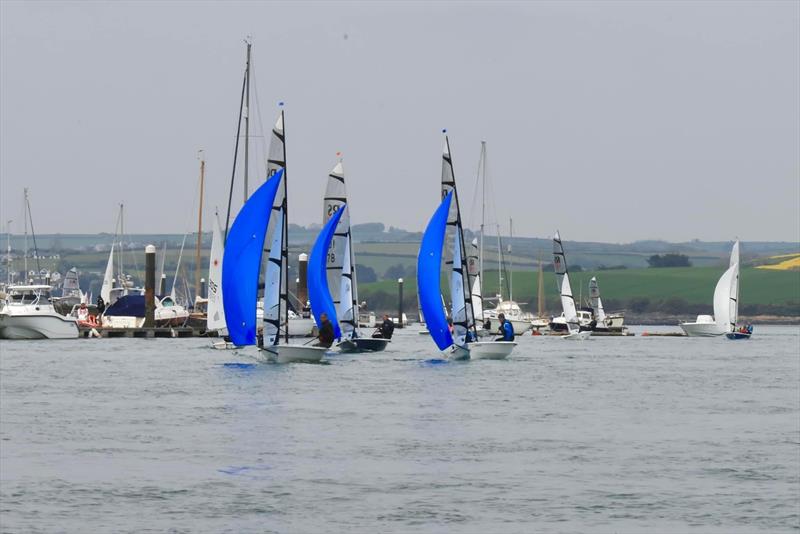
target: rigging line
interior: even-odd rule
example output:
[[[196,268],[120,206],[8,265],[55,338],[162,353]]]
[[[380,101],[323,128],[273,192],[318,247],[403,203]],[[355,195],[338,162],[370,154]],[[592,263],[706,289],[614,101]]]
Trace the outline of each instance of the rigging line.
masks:
[[[260,106],[260,102],[258,96],[258,88],[255,67],[255,63],[253,59],[254,53],[255,52],[251,51],[251,73],[253,84],[253,89],[255,104],[258,130],[261,135],[255,136],[251,134],[250,138],[257,137],[261,139],[261,150],[264,164],[265,174],[268,166],[268,150],[265,133]]]
[[[33,241],[35,258],[37,267],[37,272],[40,276],[41,270],[39,260],[38,248],[37,247],[35,233],[30,205],[29,198],[26,190],[26,194],[25,198],[27,207],[28,217],[30,221],[31,232]]]
[[[232,170],[227,209],[225,229],[223,240],[224,245],[226,242],[229,229],[231,208],[233,191],[236,171],[239,142],[240,140],[242,116],[245,96],[245,92],[247,81],[247,69],[245,69],[245,73],[243,77],[240,101],[240,105],[237,124],[237,129]]]

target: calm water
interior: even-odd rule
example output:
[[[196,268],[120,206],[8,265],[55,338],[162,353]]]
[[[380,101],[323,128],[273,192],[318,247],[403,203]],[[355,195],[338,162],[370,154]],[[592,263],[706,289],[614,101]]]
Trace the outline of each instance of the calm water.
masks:
[[[524,336],[511,360],[437,364],[432,342],[411,329],[398,332],[390,352],[369,356],[330,356],[330,365],[254,365],[248,353],[207,349],[207,340],[84,340],[60,342],[1,342],[0,351],[0,530],[7,532],[171,531],[176,532],[682,532],[800,532],[800,331],[797,327],[758,327],[752,340],[649,338],[598,338],[584,343]]]

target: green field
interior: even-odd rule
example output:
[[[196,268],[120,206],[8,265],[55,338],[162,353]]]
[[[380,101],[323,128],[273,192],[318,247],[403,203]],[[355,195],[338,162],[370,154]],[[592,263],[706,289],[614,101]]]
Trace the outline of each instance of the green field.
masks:
[[[711,306],[714,288],[723,271],[719,268],[693,267],[694,268],[626,269],[571,273],[573,293],[577,300],[581,295],[588,298],[588,281],[596,275],[604,301],[626,303],[634,299],[646,298],[655,301],[661,301],[673,298],[682,299],[689,304]],[[800,315],[800,271],[769,271],[745,267],[740,274],[740,301],[742,305],[791,305]],[[526,271],[515,271],[513,278],[514,299],[529,304],[522,307],[529,309],[534,308],[538,289],[536,272]],[[366,299],[378,292],[383,292],[396,300],[397,281],[382,281],[377,283],[359,285],[360,297]],[[543,278],[548,308],[556,304],[558,296],[554,273],[546,271]],[[483,296],[495,295],[497,288],[497,272],[488,271],[484,281]],[[404,294],[410,302],[416,301],[416,279],[410,278],[405,280]],[[443,277],[442,290],[447,293],[447,282]]]

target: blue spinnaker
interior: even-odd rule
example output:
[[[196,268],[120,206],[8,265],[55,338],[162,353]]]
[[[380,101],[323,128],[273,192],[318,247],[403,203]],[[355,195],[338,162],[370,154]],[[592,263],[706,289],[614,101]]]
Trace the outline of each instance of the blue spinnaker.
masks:
[[[282,168],[252,194],[239,212],[228,234],[223,257],[222,284],[224,298],[223,303],[230,341],[238,346],[251,345],[256,344],[256,317],[257,293],[261,261],[270,213],[283,173]]]
[[[347,205],[343,204],[325,225],[314,243],[309,260],[307,274],[308,293],[312,311],[317,326],[321,327],[320,314],[325,313],[332,324],[335,338],[339,339],[341,334],[339,323],[337,319],[336,310],[329,288],[327,278],[327,255],[335,253],[336,248],[331,246],[334,233]],[[347,239],[345,236],[338,239]]]
[[[453,195],[452,190],[444,199],[430,220],[423,236],[418,256],[417,273],[418,294],[421,308],[430,334],[440,350],[445,350],[453,344],[453,340],[442,305],[441,288],[441,270],[442,252],[445,236],[448,215]]]

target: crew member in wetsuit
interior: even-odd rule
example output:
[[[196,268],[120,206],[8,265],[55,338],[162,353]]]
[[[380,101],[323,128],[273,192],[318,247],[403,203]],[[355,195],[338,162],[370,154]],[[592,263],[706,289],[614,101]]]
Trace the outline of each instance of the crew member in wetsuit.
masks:
[[[318,338],[318,342],[314,344],[314,346],[327,348],[331,347],[334,341],[334,332],[332,324],[329,320],[326,313],[322,313],[320,316],[320,323]]]
[[[499,337],[496,338],[495,341],[514,341],[515,336],[513,326],[510,322],[505,320],[505,315],[501,313],[498,315],[498,319],[500,322],[500,326],[498,331]]]
[[[378,327],[372,337],[375,338],[391,339],[395,327],[393,322],[389,318],[388,314],[384,314],[383,318],[383,322]]]

